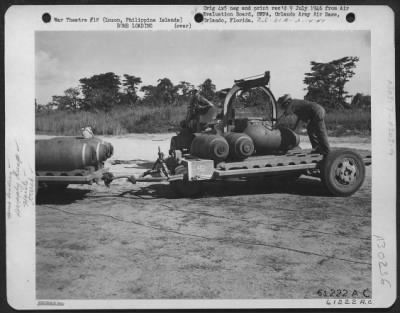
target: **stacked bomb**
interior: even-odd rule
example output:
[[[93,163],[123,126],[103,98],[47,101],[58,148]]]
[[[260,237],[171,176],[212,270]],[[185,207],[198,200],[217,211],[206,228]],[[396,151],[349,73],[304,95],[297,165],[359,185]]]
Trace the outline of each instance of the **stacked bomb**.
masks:
[[[224,161],[228,157],[229,153],[229,147],[228,143],[224,137],[218,135],[210,134],[196,134],[191,144],[190,153],[194,156],[207,159],[211,159],[215,161]]]
[[[298,146],[300,139],[296,133],[287,128],[282,128],[273,130],[261,124],[255,124],[249,123],[242,133],[231,132],[223,136],[212,134],[197,134],[191,143],[190,152],[193,156],[207,159],[211,159],[217,162],[223,161],[229,158],[231,160],[242,160],[247,158],[254,154],[261,155],[266,155],[281,151],[286,151]]]
[[[231,159],[238,160],[242,160],[250,156],[254,153],[254,149],[255,149],[253,141],[249,136],[243,133],[236,133],[232,132],[225,135],[225,139],[226,139],[229,145],[229,156]]]
[[[228,158],[235,160],[242,160],[252,155],[254,151],[254,145],[250,137],[241,133],[228,133],[225,137],[212,134],[197,134],[191,144],[190,153],[195,156],[202,158],[211,159],[218,162],[226,160]]]
[[[273,153],[277,151],[287,151],[299,145],[300,138],[295,132],[288,128],[271,129],[260,123],[249,123],[243,132],[249,136],[253,140],[255,147],[256,153],[259,155],[265,155]]]
[[[113,155],[113,146],[109,143],[95,137],[86,139],[82,137],[57,137],[49,139],[37,140],[35,142],[36,170],[41,171],[70,171],[84,168],[88,166],[95,166],[96,168],[103,162]]]

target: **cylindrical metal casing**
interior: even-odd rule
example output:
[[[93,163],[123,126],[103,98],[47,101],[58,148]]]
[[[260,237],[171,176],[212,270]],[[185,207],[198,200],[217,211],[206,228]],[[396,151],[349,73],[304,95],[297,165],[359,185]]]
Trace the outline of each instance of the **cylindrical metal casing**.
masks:
[[[90,146],[94,148],[96,152],[96,158],[98,162],[103,162],[113,155],[113,147],[111,143],[106,142],[101,139],[96,137],[90,138],[84,138],[80,137],[76,139],[78,139],[84,142],[85,142]]]
[[[244,131],[245,135],[246,134],[253,140],[255,148],[257,154],[268,154],[277,151],[286,151],[291,149],[295,147],[299,144],[300,139],[298,135],[290,129],[286,128],[277,129],[271,130],[260,124],[249,124]]]
[[[221,136],[212,134],[198,134],[193,140],[191,144],[190,153],[194,156],[206,159],[211,159],[215,161],[221,161],[225,160],[228,156],[229,152],[229,146],[225,138]]]
[[[78,169],[97,164],[96,156],[96,152],[94,148],[86,142],[79,140],[74,137],[63,137],[59,138],[55,138],[35,141],[36,171],[68,171]]]
[[[172,137],[171,140],[170,149],[173,150],[181,150],[186,149],[184,150],[189,150],[192,142],[195,136],[189,129],[183,128],[179,133],[178,135]]]
[[[280,135],[282,139],[280,147],[281,152],[282,151],[286,151],[294,148],[298,146],[300,142],[300,136],[297,134],[292,130],[291,129],[282,127],[282,128],[275,130],[280,132]]]
[[[63,137],[56,137],[59,139],[72,139],[79,140],[86,143],[90,146],[94,148],[96,152],[96,158],[97,162],[103,162],[109,158],[113,155],[113,148],[112,144],[101,139],[97,137],[85,138],[81,136],[77,137],[67,136]]]
[[[236,133],[232,132],[225,135],[225,139],[226,139],[229,145],[229,155],[231,159],[237,159],[241,160],[246,158],[250,156],[254,153],[254,144],[251,138],[247,135],[243,133]]]

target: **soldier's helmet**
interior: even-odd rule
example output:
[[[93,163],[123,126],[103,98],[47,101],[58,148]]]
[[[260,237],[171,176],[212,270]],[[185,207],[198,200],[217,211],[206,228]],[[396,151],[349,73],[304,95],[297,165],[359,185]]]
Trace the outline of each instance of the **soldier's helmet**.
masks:
[[[284,95],[280,97],[277,101],[278,105],[280,105],[280,106],[285,108],[286,107],[289,105],[292,99],[290,94],[284,94]]]

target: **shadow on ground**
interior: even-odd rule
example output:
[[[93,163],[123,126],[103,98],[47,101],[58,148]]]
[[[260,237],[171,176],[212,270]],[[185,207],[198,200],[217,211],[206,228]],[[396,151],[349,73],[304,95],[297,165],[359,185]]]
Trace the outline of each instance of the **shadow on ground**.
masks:
[[[307,177],[302,177],[294,181],[284,182],[279,180],[258,178],[254,178],[249,180],[233,180],[206,182],[202,183],[202,192],[192,198],[225,197],[240,195],[280,194],[288,194],[304,196],[308,196],[329,197],[329,195],[319,179]],[[168,184],[155,183],[144,186],[139,183],[137,188],[117,194],[103,195],[97,195],[92,197],[97,198],[115,198],[119,197],[124,198],[139,198],[143,200],[164,199],[177,199],[185,197],[174,192]],[[39,191],[36,202],[38,205],[43,204],[70,204],[86,198],[92,190],[76,189],[70,187],[60,191],[56,191],[44,189]]]
[[[47,204],[60,204],[62,205],[74,203],[74,202],[85,199],[90,190],[67,188],[63,190],[56,191],[44,188],[45,189],[40,189],[37,195],[36,200],[36,205]]]
[[[123,168],[132,168],[147,169],[151,169],[153,166],[155,162],[156,161],[151,161],[139,159],[134,159],[136,160],[114,160],[110,163],[113,165],[121,164],[126,165],[135,165],[133,166],[126,166]]]
[[[277,194],[290,194],[304,196],[330,197],[320,180],[306,177],[302,177],[292,182],[285,182],[270,180],[267,181],[263,179],[241,180],[235,180],[211,182],[204,182],[202,185],[202,192],[195,198],[220,197],[227,197],[237,195]],[[173,191],[168,184],[160,184],[156,183],[145,187],[142,187],[138,190],[130,190],[122,193],[117,196],[124,197],[134,196],[146,200],[157,198],[177,199],[182,197]]]

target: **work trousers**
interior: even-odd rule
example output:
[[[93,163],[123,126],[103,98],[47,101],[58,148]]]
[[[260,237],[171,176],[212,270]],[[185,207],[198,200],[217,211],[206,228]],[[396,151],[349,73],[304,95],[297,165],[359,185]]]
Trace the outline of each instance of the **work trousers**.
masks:
[[[308,124],[307,129],[308,135],[313,149],[315,149],[322,154],[327,154],[330,150],[330,146],[328,140],[328,136],[326,127],[324,119],[325,115],[325,112],[317,112],[319,113],[310,120]]]

